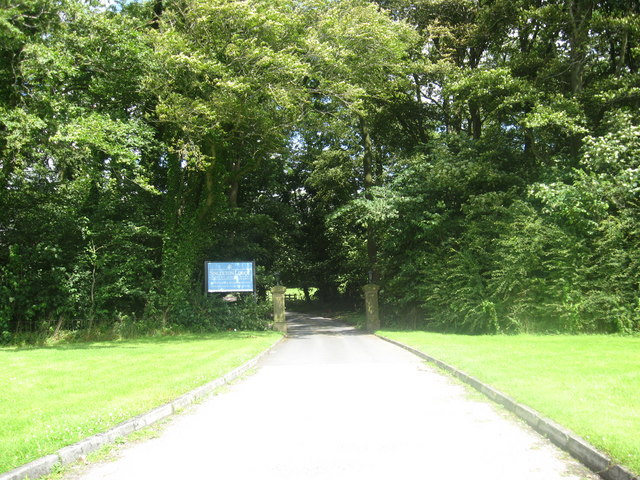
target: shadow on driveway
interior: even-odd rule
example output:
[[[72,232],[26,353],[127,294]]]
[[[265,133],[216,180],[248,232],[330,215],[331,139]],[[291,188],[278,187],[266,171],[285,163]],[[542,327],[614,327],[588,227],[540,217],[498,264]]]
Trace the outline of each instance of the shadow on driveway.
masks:
[[[353,326],[331,318],[310,314],[305,314],[293,312],[287,312],[287,334],[289,337],[298,338],[316,335],[348,335],[353,336],[366,335],[367,333]]]

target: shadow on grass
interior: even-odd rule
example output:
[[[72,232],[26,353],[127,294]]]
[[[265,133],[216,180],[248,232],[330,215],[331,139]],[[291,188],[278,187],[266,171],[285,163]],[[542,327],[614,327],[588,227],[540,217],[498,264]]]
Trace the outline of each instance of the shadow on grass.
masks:
[[[22,351],[47,350],[73,351],[76,350],[94,350],[120,348],[118,349],[127,348],[134,349],[142,346],[197,342],[216,340],[222,341],[227,340],[235,340],[249,338],[264,337],[274,334],[269,331],[231,331],[227,332],[203,333],[183,333],[172,335],[158,335],[144,336],[126,339],[82,341],[75,341],[60,343],[52,345],[41,345],[9,346],[0,348],[0,350],[17,352]]]

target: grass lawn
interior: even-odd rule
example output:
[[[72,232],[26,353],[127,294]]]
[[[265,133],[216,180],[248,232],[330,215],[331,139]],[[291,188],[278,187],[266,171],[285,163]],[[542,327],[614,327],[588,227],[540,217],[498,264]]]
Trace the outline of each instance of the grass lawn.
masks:
[[[287,288],[286,293],[288,295],[296,295],[299,300],[305,300],[304,291],[302,288]],[[310,286],[309,291],[310,296],[314,295],[318,289],[315,287],[311,287]]]
[[[454,366],[480,379],[574,431],[636,473],[640,472],[640,338],[596,335],[574,336],[565,335],[549,336],[520,335],[514,336],[477,336],[447,335],[422,332],[405,332],[381,331],[380,334],[411,346]]]
[[[0,469],[1,473],[99,432],[104,431],[127,419],[170,401],[184,393],[219,377],[257,355],[276,341],[280,336],[273,332],[231,332],[205,335],[186,335],[97,343],[75,344],[53,347],[20,349],[16,348],[0,348]]]

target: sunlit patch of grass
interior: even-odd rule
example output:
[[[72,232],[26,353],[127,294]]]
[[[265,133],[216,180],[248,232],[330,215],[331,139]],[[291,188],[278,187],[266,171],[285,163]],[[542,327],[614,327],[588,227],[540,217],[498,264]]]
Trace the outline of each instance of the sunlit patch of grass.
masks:
[[[20,349],[16,348],[0,348],[0,472],[6,471],[89,436],[108,429],[129,418],[168,402],[184,393],[219,377],[255,356],[275,342],[280,336],[273,332],[231,332],[203,335],[183,335],[171,337],[155,337],[130,340],[63,345],[54,347]]]

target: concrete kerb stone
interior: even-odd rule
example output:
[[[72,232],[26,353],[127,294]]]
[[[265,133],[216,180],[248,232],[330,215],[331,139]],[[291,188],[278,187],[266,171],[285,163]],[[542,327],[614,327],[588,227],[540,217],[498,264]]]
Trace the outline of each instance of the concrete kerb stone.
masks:
[[[630,471],[623,467],[619,465],[614,465],[605,472],[600,475],[606,480],[628,480],[629,478],[633,478],[636,480],[640,477],[634,477]]]
[[[610,469],[613,464],[610,458],[597,450],[582,438],[570,434],[567,445],[567,449],[572,456],[579,459],[592,470],[597,473],[600,474]]]
[[[104,433],[102,436],[107,439],[107,443],[112,443],[117,439],[125,436],[130,434],[139,429],[144,428],[144,422],[137,418],[135,418],[128,421],[126,421],[111,429]]]
[[[452,374],[457,378],[473,387],[491,400],[502,405],[508,410],[523,420],[535,430],[548,438],[556,445],[569,453],[575,458],[606,480],[640,480],[640,476],[636,476],[624,467],[614,464],[612,460],[585,440],[540,414],[536,411],[524,405],[520,404],[510,397],[499,391],[483,383],[477,379],[423,352],[395,340],[376,334],[379,338],[402,348]]]
[[[526,406],[516,403],[515,408],[512,412],[522,419],[529,425],[537,431],[540,419],[540,415],[534,410]]]
[[[171,404],[173,409],[173,413],[177,413],[182,410],[194,403],[196,396],[190,393],[185,394],[180,397],[171,402]]]
[[[58,455],[60,465],[66,465],[75,461],[81,457],[97,450],[103,446],[109,443],[109,436],[105,436],[101,434],[98,434],[71,445],[63,448],[57,451],[57,457]]]
[[[48,455],[18,467],[8,472],[0,474],[0,480],[21,480],[28,479],[33,480],[51,473],[56,467],[70,464],[108,444],[120,438],[149,426],[172,415],[194,403],[218,388],[235,380],[247,371],[255,367],[262,358],[268,354],[287,337],[283,337],[262,353],[224,376],[195,389],[185,394],[171,402],[128,420],[107,431],[87,438],[81,441],[58,450],[55,454]]]
[[[484,394],[486,396],[491,400],[497,403],[497,400],[500,394],[494,389],[488,386],[483,384],[480,390],[480,392]]]
[[[173,414],[173,408],[171,404],[166,404],[156,408],[142,415],[142,419],[144,422],[145,426],[151,425]]]
[[[0,478],[3,480],[22,480],[26,478],[33,479],[50,473],[56,465],[59,465],[60,461],[58,455],[52,454],[30,462],[4,474]]]

